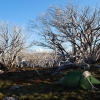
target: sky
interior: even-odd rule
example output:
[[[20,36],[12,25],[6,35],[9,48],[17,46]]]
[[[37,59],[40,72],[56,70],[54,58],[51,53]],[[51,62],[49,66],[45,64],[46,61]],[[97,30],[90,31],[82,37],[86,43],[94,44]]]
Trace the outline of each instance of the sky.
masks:
[[[27,24],[29,21],[29,20],[33,19],[34,20],[36,19],[38,15],[43,14],[41,13],[46,12],[47,9],[52,5],[56,6],[63,5],[68,2],[72,2],[79,5],[83,6],[86,5],[90,5],[92,6],[97,3],[100,4],[100,0],[0,0],[0,20],[6,21],[6,20],[12,23],[21,24],[19,25],[23,24]]]
[[[69,2],[73,2],[71,3],[76,4],[82,6],[95,6],[96,4],[100,5],[100,0],[0,0],[0,21],[9,21],[11,23],[19,25],[27,25],[29,22],[29,20],[36,20],[37,17],[41,14],[45,12],[46,12],[46,11],[51,5],[58,6],[67,4]]]

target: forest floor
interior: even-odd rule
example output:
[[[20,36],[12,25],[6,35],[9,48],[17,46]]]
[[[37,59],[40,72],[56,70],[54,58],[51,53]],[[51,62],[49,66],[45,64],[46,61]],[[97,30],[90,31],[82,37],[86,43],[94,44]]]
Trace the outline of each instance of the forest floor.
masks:
[[[56,82],[57,82],[63,77],[64,77],[67,72],[73,69],[68,68],[64,73],[63,75],[58,75],[52,76],[52,75],[55,71],[58,68],[54,67],[56,68],[48,68],[40,69],[38,70],[40,74],[39,76],[35,69],[34,70],[30,68],[26,69],[26,71],[12,72],[7,73],[7,72],[0,74],[0,100],[3,100],[3,98],[8,97],[13,97],[17,99],[18,100],[100,100],[100,87],[99,85],[98,90],[83,90],[78,88],[74,89],[65,87],[66,86],[57,85]],[[99,80],[100,80],[100,68],[92,68],[92,66],[89,70],[90,73]],[[10,89],[13,87],[11,86],[15,86],[18,88],[14,89]]]

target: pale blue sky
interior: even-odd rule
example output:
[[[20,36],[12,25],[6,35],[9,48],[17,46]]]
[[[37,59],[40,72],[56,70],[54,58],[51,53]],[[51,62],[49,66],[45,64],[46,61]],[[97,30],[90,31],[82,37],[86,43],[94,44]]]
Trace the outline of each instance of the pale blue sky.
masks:
[[[51,5],[55,5],[56,7],[56,5],[60,6],[58,5],[63,5],[68,2],[70,2],[70,1],[74,3],[82,6],[89,5],[93,6],[93,5],[97,3],[98,5],[100,4],[100,0],[0,0],[0,20],[4,20],[5,21],[7,20],[12,23],[21,24],[19,25],[23,24],[27,24],[31,18],[32,19],[35,20],[38,15],[46,11],[50,6]]]
[[[67,4],[68,2],[72,2],[74,4],[78,5],[82,7],[83,5],[83,7],[86,6],[92,6],[92,7],[96,5],[97,3],[99,7],[100,3],[100,0],[0,0],[0,20],[6,21],[10,21],[8,22],[19,25],[26,25],[28,24],[30,19],[31,19],[35,20],[37,17],[39,15],[44,12],[46,12],[46,10],[51,6],[49,5],[60,6]]]
[[[40,14],[44,12],[48,9],[50,5],[57,5],[63,3],[61,2],[66,0],[0,0],[0,20],[8,20],[10,22],[20,24],[27,24],[30,19],[36,19],[36,17]]]

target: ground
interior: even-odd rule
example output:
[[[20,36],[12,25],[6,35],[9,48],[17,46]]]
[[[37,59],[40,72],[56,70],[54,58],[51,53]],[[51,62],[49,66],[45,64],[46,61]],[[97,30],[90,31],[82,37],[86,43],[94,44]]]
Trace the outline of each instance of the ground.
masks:
[[[46,68],[44,69],[39,69],[39,71],[40,75],[38,75],[36,71],[31,69],[27,69],[27,71],[12,72],[1,74],[0,75],[0,100],[1,100],[6,97],[14,97],[18,99],[16,100],[100,100],[100,89],[96,90],[89,90],[75,89],[68,88],[64,86],[58,85],[55,83],[58,82],[67,72],[68,71],[73,69],[68,68],[64,73],[64,75],[60,75],[52,76],[52,73],[58,68]],[[100,68],[92,68],[92,66],[90,70],[89,68],[89,72],[99,80],[100,80]],[[12,86],[17,86],[20,88],[16,89],[11,89]],[[100,86],[97,87],[100,88]]]

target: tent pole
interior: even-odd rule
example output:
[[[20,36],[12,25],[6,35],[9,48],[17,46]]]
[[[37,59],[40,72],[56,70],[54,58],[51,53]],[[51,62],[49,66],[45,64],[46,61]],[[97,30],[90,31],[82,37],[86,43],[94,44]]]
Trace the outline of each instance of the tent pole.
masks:
[[[91,84],[93,90],[94,89],[99,89],[93,86],[93,85],[87,77],[86,77],[90,84]]]

